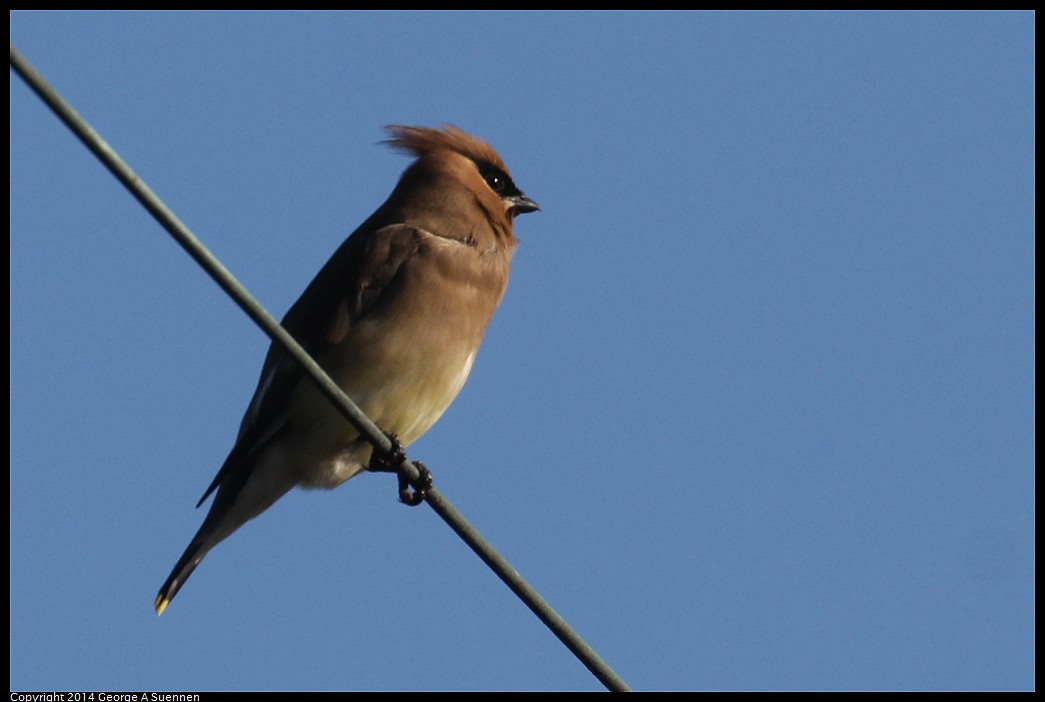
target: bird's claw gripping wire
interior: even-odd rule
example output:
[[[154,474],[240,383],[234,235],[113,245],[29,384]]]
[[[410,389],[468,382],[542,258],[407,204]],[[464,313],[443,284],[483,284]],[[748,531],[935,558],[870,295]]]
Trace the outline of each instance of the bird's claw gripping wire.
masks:
[[[428,491],[433,485],[433,480],[431,472],[419,461],[414,461],[413,464],[417,469],[419,473],[418,479],[411,484],[401,472],[398,476],[399,482],[399,501],[409,506],[416,506],[422,503],[426,499]]]
[[[401,464],[407,457],[404,449],[396,434],[386,432],[385,434],[390,442],[391,446],[389,450],[383,450],[377,447],[373,448],[370,460],[367,466],[367,470],[373,472],[383,472],[398,473]]]
[[[396,473],[398,477],[398,493],[400,502],[410,506],[417,506],[423,502],[429,489],[433,486],[432,473],[419,461],[412,462],[420,474],[417,480],[411,483],[402,471],[401,466],[407,457],[404,448],[395,433],[385,433],[391,443],[391,447],[387,452],[374,448],[367,470],[374,472],[389,472]]]

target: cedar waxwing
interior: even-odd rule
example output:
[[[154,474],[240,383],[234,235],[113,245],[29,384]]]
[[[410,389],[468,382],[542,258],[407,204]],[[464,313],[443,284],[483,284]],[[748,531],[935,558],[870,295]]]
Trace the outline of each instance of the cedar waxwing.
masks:
[[[487,326],[506,289],[511,259],[518,242],[512,233],[514,216],[540,209],[516,187],[499,155],[485,142],[449,125],[442,129],[390,126],[387,145],[416,156],[385,203],[344,241],[282,320],[282,324],[345,392],[382,430],[397,435],[404,446],[421,436],[441,416],[466,382]],[[154,600],[160,615],[208,552],[295,486],[332,489],[367,468],[373,448],[312,384],[278,344],[271,344],[258,385],[242,421],[236,443],[197,506],[216,492],[211,510]]]

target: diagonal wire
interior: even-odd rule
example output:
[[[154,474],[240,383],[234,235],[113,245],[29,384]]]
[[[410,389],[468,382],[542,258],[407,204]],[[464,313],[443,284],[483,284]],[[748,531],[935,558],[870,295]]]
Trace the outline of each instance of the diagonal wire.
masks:
[[[357,430],[379,450],[388,452],[392,447],[388,438],[352,401],[278,322],[195,236],[104,140],[10,44],[10,65],[35,93],[128,190],[175,240],[273,341],[283,346],[321,391]],[[437,489],[428,488],[424,499],[433,509],[592,673],[610,691],[631,691],[628,686],[510,564],[481,535]],[[398,470],[412,483],[419,481],[420,473],[412,462],[405,460]]]

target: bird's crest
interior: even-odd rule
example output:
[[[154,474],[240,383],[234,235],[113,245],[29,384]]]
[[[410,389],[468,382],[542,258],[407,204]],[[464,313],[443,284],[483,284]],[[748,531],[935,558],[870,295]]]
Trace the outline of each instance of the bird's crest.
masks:
[[[386,130],[392,137],[383,142],[393,148],[419,157],[441,150],[451,150],[479,163],[488,163],[507,173],[507,168],[498,153],[484,140],[467,133],[452,125],[446,125],[441,129],[395,125],[387,125]]]

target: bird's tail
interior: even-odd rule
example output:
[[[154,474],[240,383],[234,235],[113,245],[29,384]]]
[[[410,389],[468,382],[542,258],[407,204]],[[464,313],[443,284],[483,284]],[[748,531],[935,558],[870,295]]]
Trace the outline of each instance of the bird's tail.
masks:
[[[174,567],[156,597],[154,604],[157,615],[162,615],[166,608],[182,586],[203,559],[209,550],[197,534]]]
[[[173,598],[210,550],[241,526],[251,515],[245,517],[236,513],[233,508],[236,494],[233,490],[223,490],[218,493],[204,521],[177,562],[157,595],[154,604],[157,615],[162,615]]]
[[[154,606],[158,615],[162,614],[174,597],[208,552],[248,521],[259,515],[294,486],[295,474],[283,469],[278,455],[275,460],[267,460],[251,465],[252,470],[242,470],[230,473],[224,480],[219,488],[206,518],[161,588],[154,602]]]

